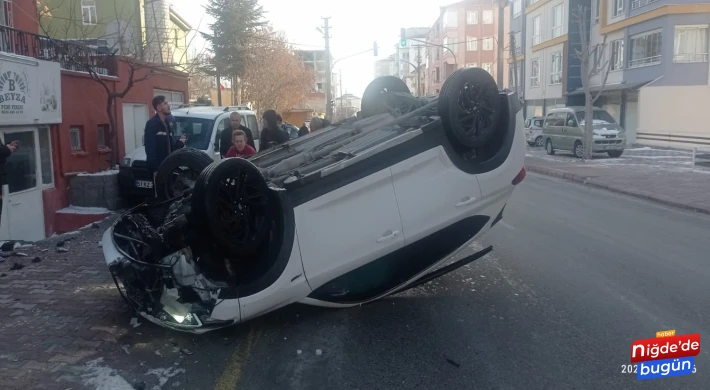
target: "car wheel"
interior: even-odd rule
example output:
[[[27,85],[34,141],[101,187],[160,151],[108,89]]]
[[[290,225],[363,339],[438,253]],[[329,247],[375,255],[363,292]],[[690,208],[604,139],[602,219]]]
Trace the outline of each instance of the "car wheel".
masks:
[[[239,158],[231,158],[214,163],[201,173],[195,185],[192,201],[192,218],[196,225],[208,232],[218,245],[232,255],[243,255],[254,253],[269,235],[272,229],[276,207],[273,203],[277,197],[273,197],[267,183],[257,167],[247,160]]]
[[[192,190],[198,177],[203,170],[210,165],[213,161],[207,154],[199,150],[191,148],[183,148],[177,150],[166,157],[164,161],[159,165],[156,175],[155,180],[156,193],[158,198],[166,200],[175,198],[183,195],[188,191]]]
[[[609,151],[607,152],[609,156],[613,158],[617,158],[621,156],[623,154],[623,150],[621,151]]]
[[[546,151],[548,155],[554,155],[555,153],[555,152],[554,148],[550,139],[547,139],[546,142]]]
[[[574,155],[578,158],[583,158],[584,156],[584,149],[582,144],[580,141],[576,141],[574,145],[573,150]]]
[[[361,102],[361,107],[362,117],[365,118],[389,112],[388,103],[388,95],[395,93],[403,93],[412,94],[404,81],[395,76],[382,76],[373,80],[365,89]]]
[[[536,144],[533,142],[527,142],[529,146],[533,146]]]
[[[541,147],[543,146],[543,140],[542,136],[538,136],[535,140],[535,144],[536,146]]]
[[[438,101],[438,112],[447,134],[461,146],[469,149],[484,147],[494,134],[498,127],[498,119],[500,115],[500,103],[498,87],[492,76],[486,71],[480,68],[465,68],[457,71],[447,78],[443,85]]]

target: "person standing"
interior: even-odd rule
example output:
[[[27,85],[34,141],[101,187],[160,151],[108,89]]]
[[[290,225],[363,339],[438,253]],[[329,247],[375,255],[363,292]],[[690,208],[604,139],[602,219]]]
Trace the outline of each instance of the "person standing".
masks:
[[[0,220],[1,222],[3,200],[2,187],[7,184],[6,169],[5,165],[7,159],[16,149],[19,145],[19,141],[16,140],[9,143],[10,144],[5,144],[0,140]]]
[[[265,150],[273,146],[288,142],[290,138],[289,134],[278,125],[278,114],[272,109],[271,109],[264,112],[262,118],[265,124],[265,126],[261,133],[260,144],[260,151]]]
[[[254,143],[253,135],[251,130],[241,124],[241,118],[239,112],[232,112],[229,117],[230,121],[230,126],[224,129],[220,135],[219,148],[221,157],[225,158],[228,152],[233,145],[233,133],[238,130],[240,130],[246,134],[246,144],[255,150],[257,149]]]
[[[323,121],[320,117],[316,116],[315,116],[311,118],[310,125],[310,131],[311,133],[319,130],[323,128]]]
[[[299,135],[297,136],[301,137],[309,134],[310,131],[309,130],[305,123],[304,123],[302,127],[299,130]]]
[[[152,104],[156,112],[155,116],[146,122],[144,133],[146,158],[146,163],[156,177],[157,169],[164,159],[173,151],[184,147],[187,140],[187,136],[183,134],[178,141],[174,141],[172,128],[170,124],[166,119],[171,113],[169,104],[164,96],[157,96],[152,99]]]

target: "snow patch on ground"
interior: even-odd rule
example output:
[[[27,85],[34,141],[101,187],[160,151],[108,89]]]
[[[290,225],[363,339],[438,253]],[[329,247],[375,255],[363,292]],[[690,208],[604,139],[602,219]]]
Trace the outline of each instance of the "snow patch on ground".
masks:
[[[135,388],[122,377],[118,373],[115,369],[105,366],[102,357],[101,357],[86,363],[86,373],[81,375],[85,385],[92,386],[97,390],[132,390]]]
[[[154,375],[158,378],[159,384],[153,387],[154,390],[159,390],[167,383],[169,379],[179,374],[185,373],[185,369],[181,368],[177,369],[174,367],[170,367],[168,368],[164,368],[152,369],[147,372],[146,375]]]
[[[90,207],[72,206],[57,211],[58,213],[77,214],[109,214],[112,212],[106,208],[96,207]]]
[[[76,176],[101,176],[116,175],[120,172],[117,170],[106,170],[101,172],[93,173],[81,173]]]

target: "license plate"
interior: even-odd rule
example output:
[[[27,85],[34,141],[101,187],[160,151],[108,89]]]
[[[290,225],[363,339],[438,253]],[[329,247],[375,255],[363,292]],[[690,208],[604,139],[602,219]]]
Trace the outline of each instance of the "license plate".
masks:
[[[136,187],[141,188],[153,188],[153,182],[151,181],[145,181],[137,180],[136,183]]]
[[[616,147],[612,145],[607,145],[603,148],[608,149],[613,149]]]

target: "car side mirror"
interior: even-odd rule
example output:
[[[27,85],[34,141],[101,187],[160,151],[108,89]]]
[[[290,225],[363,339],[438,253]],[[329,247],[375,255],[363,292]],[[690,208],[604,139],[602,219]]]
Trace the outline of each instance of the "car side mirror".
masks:
[[[577,125],[576,121],[572,120],[569,120],[567,124],[568,127],[576,127]]]

